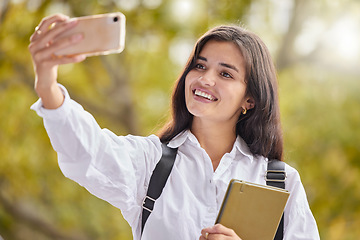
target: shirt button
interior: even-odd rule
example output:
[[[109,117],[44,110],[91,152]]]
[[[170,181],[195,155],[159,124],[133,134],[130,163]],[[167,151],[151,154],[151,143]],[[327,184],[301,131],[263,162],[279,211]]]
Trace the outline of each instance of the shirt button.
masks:
[[[214,213],[215,212],[215,208],[211,207],[209,208],[208,209],[209,214],[210,213]]]

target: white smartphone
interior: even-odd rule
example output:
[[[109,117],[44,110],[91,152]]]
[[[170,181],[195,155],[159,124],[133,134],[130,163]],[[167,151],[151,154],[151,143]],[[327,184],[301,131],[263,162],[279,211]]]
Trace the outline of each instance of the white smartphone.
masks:
[[[79,33],[83,34],[83,40],[71,46],[59,50],[55,52],[55,55],[60,56],[72,56],[82,54],[84,54],[88,56],[103,55],[122,52],[125,46],[125,15],[119,12],[111,13],[88,16],[75,18],[79,21],[77,25],[69,30],[57,36],[57,39],[70,36]]]

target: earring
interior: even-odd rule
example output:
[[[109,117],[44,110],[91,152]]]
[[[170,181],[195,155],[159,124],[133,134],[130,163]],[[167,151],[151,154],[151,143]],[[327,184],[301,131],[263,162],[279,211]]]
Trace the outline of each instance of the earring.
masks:
[[[242,114],[245,115],[247,113],[247,109],[245,108],[242,110]]]

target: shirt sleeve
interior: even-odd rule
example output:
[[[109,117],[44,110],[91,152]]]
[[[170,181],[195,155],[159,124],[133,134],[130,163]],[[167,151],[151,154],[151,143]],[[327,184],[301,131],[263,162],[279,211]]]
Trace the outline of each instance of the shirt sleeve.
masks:
[[[65,98],[64,102],[59,108],[52,110],[46,109],[42,107],[41,99],[32,105],[31,109],[35,110],[39,116],[43,118],[44,124],[52,145],[58,155],[59,166],[65,176],[75,181],[85,188],[94,195],[110,203],[121,210],[124,217],[133,228],[138,225],[143,197],[146,195],[147,184],[154,168],[161,156],[161,144],[159,138],[154,135],[148,137],[130,136],[118,136],[106,129],[101,129],[91,114],[84,110],[82,106],[70,99],[69,94],[63,86],[59,85],[64,93]]]
[[[290,192],[290,196],[287,203],[285,210],[284,219],[284,240],[315,240],[320,239],[318,230],[317,225],[308,203],[304,187],[303,187],[298,171],[288,165],[286,165],[287,178],[286,183],[286,189]]]

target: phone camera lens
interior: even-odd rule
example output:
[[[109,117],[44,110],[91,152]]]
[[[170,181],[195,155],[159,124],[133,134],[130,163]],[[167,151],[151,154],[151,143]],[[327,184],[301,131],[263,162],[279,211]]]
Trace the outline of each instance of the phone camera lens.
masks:
[[[113,21],[116,22],[118,21],[118,17],[114,17]]]

